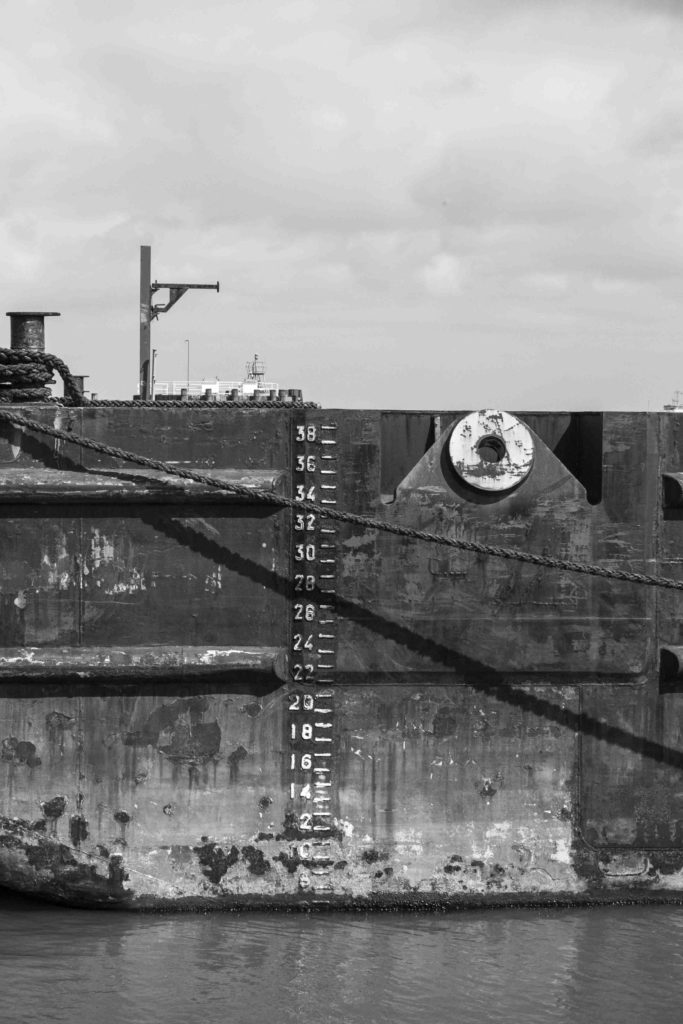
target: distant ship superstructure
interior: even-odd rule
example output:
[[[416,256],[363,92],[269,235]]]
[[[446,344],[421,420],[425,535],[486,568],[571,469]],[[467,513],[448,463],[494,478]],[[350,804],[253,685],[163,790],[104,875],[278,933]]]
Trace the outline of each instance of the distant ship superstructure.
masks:
[[[242,380],[222,380],[217,377],[214,379],[153,381],[153,397],[206,398],[212,397],[219,400],[245,398],[252,399],[285,397],[289,392],[281,393],[278,383],[265,380],[265,364],[256,353],[253,359],[246,363],[246,377]]]
[[[663,406],[664,411],[675,412],[683,412],[683,392],[677,390],[673,395],[671,402]]]

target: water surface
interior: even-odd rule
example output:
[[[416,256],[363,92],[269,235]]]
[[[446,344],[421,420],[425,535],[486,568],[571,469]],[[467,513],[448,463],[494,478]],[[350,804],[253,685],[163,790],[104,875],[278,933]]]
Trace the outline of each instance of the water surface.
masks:
[[[591,1024],[595,1022],[677,1024],[683,1019],[683,908],[674,906],[594,908],[554,910],[496,910],[447,913],[235,913],[148,915],[68,910],[0,897],[0,1020],[20,1024],[59,1022],[98,1024],[188,1024],[236,1021],[240,1024],[413,1024],[419,1022]]]

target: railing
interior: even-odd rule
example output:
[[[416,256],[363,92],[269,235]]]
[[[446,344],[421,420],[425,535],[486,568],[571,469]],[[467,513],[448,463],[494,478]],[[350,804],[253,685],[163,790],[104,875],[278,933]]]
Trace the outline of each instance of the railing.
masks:
[[[191,380],[183,380],[181,381],[155,381],[153,385],[153,392],[155,396],[168,396],[179,395],[186,390],[188,397],[202,397],[207,390],[216,396],[228,394],[235,389],[242,395],[252,395],[256,390],[263,391],[278,391],[278,383],[257,381]]]

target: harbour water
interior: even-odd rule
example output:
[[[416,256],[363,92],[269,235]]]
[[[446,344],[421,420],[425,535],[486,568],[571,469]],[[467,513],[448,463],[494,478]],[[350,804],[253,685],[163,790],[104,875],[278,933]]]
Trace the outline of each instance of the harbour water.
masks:
[[[603,1024],[678,1024],[683,1016],[683,906],[608,907],[552,910],[496,910],[449,913],[235,913],[144,915],[63,909],[0,896],[0,1020],[20,1024],[55,1022],[99,1024],[210,1024],[231,1021],[247,1024],[407,1024],[423,1020],[475,1024],[510,1022],[565,1024],[594,1021]]]

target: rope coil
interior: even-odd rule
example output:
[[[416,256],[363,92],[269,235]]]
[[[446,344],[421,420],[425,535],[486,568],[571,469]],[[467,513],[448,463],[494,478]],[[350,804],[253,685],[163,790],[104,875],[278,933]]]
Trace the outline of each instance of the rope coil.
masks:
[[[210,475],[180,468],[174,465],[60,429],[47,426],[32,418],[16,413],[0,410],[0,422],[4,422],[62,440],[121,460],[210,486],[266,504],[315,513],[322,517],[412,539],[419,540],[481,555],[505,559],[563,571],[672,590],[683,590],[683,581],[592,564],[576,562],[519,550],[448,537],[321,505],[315,503],[277,495],[266,491],[220,480]]]
[[[63,379],[65,398],[75,405],[85,405],[88,401],[81,393],[66,363],[58,357],[48,353],[23,350],[14,350],[2,348],[0,352],[0,404],[43,401],[50,400],[49,385],[54,383],[53,372],[57,371]]]

